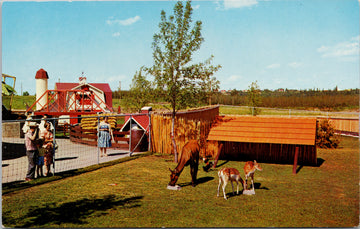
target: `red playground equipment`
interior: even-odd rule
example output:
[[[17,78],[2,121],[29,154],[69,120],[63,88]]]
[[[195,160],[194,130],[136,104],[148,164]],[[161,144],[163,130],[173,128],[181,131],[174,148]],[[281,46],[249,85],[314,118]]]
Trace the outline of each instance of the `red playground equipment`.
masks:
[[[40,105],[40,109],[35,111],[34,110],[34,115],[47,115],[54,116],[69,115],[74,116],[72,115],[93,114],[99,112],[113,112],[112,108],[110,107],[100,98],[93,92],[89,90],[47,90],[33,105],[28,108],[27,112],[29,112],[38,104],[40,100],[44,97],[46,98],[46,102],[44,105]]]
[[[36,80],[36,102],[27,109],[27,114],[32,112],[36,115],[45,115],[53,117],[57,117],[65,115],[72,117],[78,117],[85,114],[94,114],[100,112],[104,113],[107,112],[113,112],[112,105],[112,93],[108,84],[101,83],[95,84],[90,84],[86,82],[86,77],[79,77],[79,83],[56,83],[55,86],[56,90],[47,90],[47,84],[48,76],[46,70],[40,69],[36,74],[35,78]],[[77,122],[76,119],[72,119],[72,123]]]

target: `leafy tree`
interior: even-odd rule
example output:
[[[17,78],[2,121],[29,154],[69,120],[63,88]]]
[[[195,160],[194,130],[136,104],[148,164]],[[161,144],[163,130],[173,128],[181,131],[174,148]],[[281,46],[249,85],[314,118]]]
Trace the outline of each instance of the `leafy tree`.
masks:
[[[340,139],[335,134],[335,130],[329,121],[330,120],[323,119],[325,120],[320,121],[317,122],[316,141],[316,145],[321,148],[325,148],[330,149],[337,148],[340,142]]]
[[[260,113],[260,109],[258,108],[257,107],[261,105],[262,100],[261,95],[261,91],[259,86],[258,85],[257,81],[253,82],[252,82],[248,89],[248,102],[251,109],[252,114],[255,116]]]
[[[26,92],[23,92],[23,96],[29,96],[30,95],[28,91],[24,91]]]
[[[220,85],[219,87],[220,81],[215,78],[217,77],[212,77],[207,80],[207,81],[200,83],[202,89],[201,90],[202,96],[205,103],[208,101],[208,104],[211,105],[212,103],[212,95],[220,89]]]
[[[219,65],[215,66],[211,65],[213,56],[203,62],[197,63],[192,63],[192,55],[199,49],[204,39],[201,34],[202,22],[197,20],[192,27],[192,14],[193,10],[191,5],[191,1],[187,1],[185,7],[182,1],[178,1],[175,5],[174,10],[174,15],[167,17],[165,11],[161,11],[161,21],[159,25],[160,32],[154,34],[152,46],[154,63],[152,67],[147,69],[150,74],[154,76],[158,95],[162,95],[165,100],[171,104],[172,114],[172,124],[171,135],[175,159],[177,163],[177,155],[176,144],[174,136],[175,116],[177,111],[192,105],[199,101],[201,95],[200,91],[210,87],[206,87],[212,79],[215,84],[219,84],[210,77],[222,66]]]
[[[139,71],[136,72],[132,80],[132,84],[130,85],[130,89],[128,97],[126,102],[129,107],[134,109],[135,107],[136,111],[140,111],[142,107],[143,107],[149,103],[153,97],[152,95],[153,95],[152,83],[148,80],[147,81],[146,76],[143,75],[143,67],[141,67]]]

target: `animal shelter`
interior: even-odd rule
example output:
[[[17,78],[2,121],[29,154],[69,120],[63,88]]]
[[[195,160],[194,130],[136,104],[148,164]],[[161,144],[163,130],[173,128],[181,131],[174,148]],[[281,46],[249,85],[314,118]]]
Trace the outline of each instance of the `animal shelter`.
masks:
[[[220,153],[220,158],[224,159],[241,160],[241,161],[256,160],[262,162],[288,164],[292,164],[294,161],[296,147],[299,151],[298,158],[298,163],[304,165],[317,165],[317,158],[315,142],[316,134],[316,118],[290,117],[267,117],[245,116],[218,116],[212,125],[207,140],[219,144],[224,144]]]

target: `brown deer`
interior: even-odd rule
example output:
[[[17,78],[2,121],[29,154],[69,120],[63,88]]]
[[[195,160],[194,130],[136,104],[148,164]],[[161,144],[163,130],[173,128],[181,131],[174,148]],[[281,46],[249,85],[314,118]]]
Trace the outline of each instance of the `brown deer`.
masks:
[[[219,192],[221,184],[222,184],[224,199],[228,200],[227,199],[225,192],[226,184],[227,186],[228,181],[231,181],[233,195],[235,195],[234,190],[233,182],[234,180],[237,184],[237,194],[239,194],[239,181],[240,181],[243,187],[243,190],[245,190],[244,186],[244,182],[242,178],[241,179],[240,174],[238,170],[234,168],[222,168],[218,173],[219,179],[219,183],[217,192],[217,196],[219,196]]]
[[[254,162],[250,161],[246,162],[244,167],[245,177],[246,182],[245,183],[245,189],[247,189],[247,180],[250,176],[251,177],[252,185],[252,189],[254,192],[254,174],[256,170],[262,171],[261,165],[257,163],[255,159]]]
[[[182,150],[182,153],[179,162],[177,166],[174,170],[169,169],[171,173],[170,178],[169,186],[174,186],[178,179],[185,166],[191,165],[190,166],[190,170],[192,178],[192,186],[195,187],[198,168],[199,162],[199,156],[200,146],[197,140],[189,140],[184,146]]]

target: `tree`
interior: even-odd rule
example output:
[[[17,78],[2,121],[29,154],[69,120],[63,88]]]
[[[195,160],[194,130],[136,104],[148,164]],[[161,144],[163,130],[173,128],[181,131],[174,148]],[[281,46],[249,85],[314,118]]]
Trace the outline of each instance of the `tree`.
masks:
[[[210,79],[202,83],[200,83],[201,87],[202,97],[205,103],[208,102],[209,105],[212,105],[212,98],[213,94],[219,90],[220,86],[219,87],[220,81],[215,78],[217,77],[211,77],[213,78],[208,78]]]
[[[23,92],[23,96],[29,96],[30,95],[28,91],[24,91],[26,92]]]
[[[160,32],[154,34],[152,46],[154,63],[152,67],[146,70],[155,77],[155,82],[158,92],[165,100],[171,104],[172,114],[172,122],[171,135],[175,159],[177,163],[177,155],[176,144],[174,134],[176,112],[181,109],[194,104],[198,101],[202,91],[211,79],[211,77],[221,66],[219,65],[215,66],[211,65],[213,55],[205,61],[196,64],[192,63],[192,56],[195,51],[199,50],[204,39],[201,34],[202,25],[202,21],[196,21],[192,28],[192,21],[191,17],[193,10],[191,5],[191,1],[187,1],[185,8],[182,1],[178,1],[175,5],[174,10],[174,15],[167,17],[165,11],[161,11],[161,21],[159,25]]]
[[[143,107],[150,102],[153,97],[152,95],[153,95],[152,83],[148,80],[147,81],[146,76],[143,75],[143,67],[141,67],[139,71],[136,72],[132,80],[132,85],[131,83],[130,88],[129,95],[126,102],[129,107],[132,107],[136,109],[136,111],[140,111],[142,107]]]
[[[334,128],[329,121],[330,120],[323,119],[325,120],[320,121],[317,122],[316,141],[316,145],[321,148],[331,149],[336,148],[337,148],[340,142],[340,139],[335,134],[335,130]]]
[[[261,105],[262,100],[261,97],[261,91],[259,86],[258,85],[257,81],[253,82],[252,82],[248,89],[248,103],[252,110],[251,111],[254,116],[255,116],[260,113],[260,111],[257,107]]]

